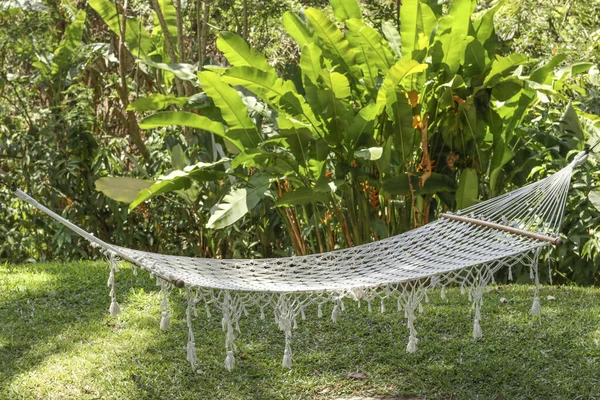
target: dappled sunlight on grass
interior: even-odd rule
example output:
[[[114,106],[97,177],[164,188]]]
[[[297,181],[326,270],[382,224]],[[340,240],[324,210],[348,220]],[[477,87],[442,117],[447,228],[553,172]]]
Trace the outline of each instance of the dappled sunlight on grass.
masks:
[[[107,265],[100,263],[31,265],[0,269],[0,281],[27,282],[27,297],[13,284],[0,293],[0,398],[28,399],[127,399],[150,398],[181,399],[214,398],[218,399],[327,398],[356,395],[426,396],[430,398],[492,398],[500,394],[508,398],[564,398],[576,393],[600,397],[600,381],[597,372],[600,365],[600,291],[591,289],[543,287],[541,293],[543,315],[540,323],[529,316],[534,289],[529,286],[496,287],[485,295],[482,324],[484,337],[476,342],[472,338],[472,312],[467,298],[457,289],[447,290],[448,300],[444,300],[434,291],[415,323],[420,341],[417,353],[409,355],[405,352],[408,333],[403,315],[390,304],[382,315],[375,306],[372,313],[348,301],[337,325],[330,322],[331,309],[324,309],[324,318],[318,319],[315,307],[307,308],[305,321],[299,319],[293,334],[294,369],[281,369],[284,341],[271,316],[261,322],[256,309],[240,321],[241,333],[237,334],[236,369],[229,374],[223,367],[225,338],[217,311],[209,319],[200,307],[194,322],[200,364],[193,372],[186,360],[185,295],[175,290],[170,299],[172,311],[171,330],[160,331],[160,297],[155,282],[145,274],[135,277],[127,267],[117,277],[117,296],[124,312],[115,320],[108,315]],[[362,372],[368,379],[349,379],[350,372]]]

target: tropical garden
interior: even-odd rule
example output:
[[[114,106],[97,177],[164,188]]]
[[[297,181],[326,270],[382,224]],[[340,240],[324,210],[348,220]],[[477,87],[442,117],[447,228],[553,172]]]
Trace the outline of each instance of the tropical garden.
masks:
[[[207,361],[204,370],[190,371],[176,349],[164,350],[185,325],[165,334],[154,329],[148,310],[159,308],[152,280],[125,271],[138,289],[119,288],[128,295],[130,309],[117,322],[106,316],[102,284],[107,268],[100,253],[79,236],[31,208],[6,189],[14,184],[59,214],[111,244],[160,253],[211,258],[261,258],[320,253],[373,242],[417,228],[437,219],[440,213],[462,209],[547,176],[568,164],[578,152],[600,141],[600,2],[512,0],[286,0],[274,3],[251,0],[88,0],[7,0],[0,7],[0,182],[0,270],[0,352],[0,393],[8,398],[330,398],[354,394],[410,396],[396,398],[555,398],[600,396],[600,384],[593,370],[600,364],[599,293],[593,286],[600,284],[600,178],[596,153],[574,174],[562,224],[563,244],[541,254],[541,273],[552,311],[544,327],[530,321],[518,305],[526,302],[528,286],[503,286],[509,278],[500,270],[489,313],[499,316],[488,343],[474,344],[448,333],[460,325],[459,301],[438,303],[425,325],[437,326],[435,316],[448,315],[441,328],[452,338],[406,360],[402,347],[388,352],[393,317],[384,315],[332,329],[318,322],[298,340],[317,341],[318,350],[293,372],[280,372],[270,358],[272,344],[259,324],[248,322],[248,329],[265,339],[242,350],[258,366],[228,375]],[[545,334],[545,342],[522,350],[517,330],[529,339]],[[120,349],[143,343],[130,354],[104,353],[114,340]],[[514,269],[515,281],[530,283],[529,269]],[[533,363],[509,372],[515,356]],[[445,367],[458,359],[468,359],[450,375]],[[219,332],[206,333],[206,341],[219,343]],[[377,353],[360,366],[354,361],[372,352]],[[380,333],[371,344],[370,329]]]

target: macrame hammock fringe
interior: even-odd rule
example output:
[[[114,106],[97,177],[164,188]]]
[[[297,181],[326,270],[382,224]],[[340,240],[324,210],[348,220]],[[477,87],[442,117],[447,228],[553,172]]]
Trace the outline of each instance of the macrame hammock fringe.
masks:
[[[588,150],[578,154],[571,164],[545,179],[457,212],[444,214],[436,221],[402,234],[372,243],[326,253],[273,259],[230,259],[226,260],[170,256],[118,247],[104,242],[48,209],[20,190],[13,188],[17,196],[71,229],[101,249],[110,263],[108,284],[111,301],[109,311],[113,318],[122,312],[116,294],[116,275],[123,260],[140,267],[155,276],[161,289],[161,329],[170,329],[169,294],[176,288],[184,289],[187,296],[186,320],[188,328],[187,359],[194,369],[199,362],[192,322],[198,314],[197,307],[203,307],[209,319],[214,311],[220,312],[222,328],[225,334],[225,368],[231,372],[235,365],[236,337],[240,332],[239,321],[251,311],[257,312],[262,320],[266,319],[268,310],[285,339],[282,366],[289,369],[293,364],[292,333],[300,319],[304,320],[308,309],[316,306],[319,319],[327,310],[333,323],[340,319],[348,301],[354,301],[359,308],[365,303],[369,311],[375,306],[383,313],[390,307],[403,314],[407,324],[409,335],[406,351],[410,353],[417,351],[419,341],[415,325],[416,315],[423,312],[423,304],[429,302],[428,292],[437,287],[443,300],[447,286],[458,286],[463,294],[467,294],[473,310],[473,339],[482,338],[481,324],[483,296],[497,271],[506,267],[511,280],[513,267],[524,264],[530,268],[531,277],[536,286],[531,315],[540,316],[538,261],[541,251],[548,246],[560,244],[559,232],[573,169],[586,162]]]

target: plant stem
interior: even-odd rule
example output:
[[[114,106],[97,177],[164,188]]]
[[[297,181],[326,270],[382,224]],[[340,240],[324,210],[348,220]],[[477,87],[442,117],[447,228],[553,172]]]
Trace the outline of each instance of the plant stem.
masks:
[[[156,14],[162,29],[165,40],[165,44],[170,58],[172,63],[177,63],[179,62],[171,36],[169,32],[167,24],[159,4],[157,0],[150,0],[151,5],[154,10]],[[177,77],[173,80],[175,81],[177,94],[180,98],[184,95],[184,91],[181,82]]]

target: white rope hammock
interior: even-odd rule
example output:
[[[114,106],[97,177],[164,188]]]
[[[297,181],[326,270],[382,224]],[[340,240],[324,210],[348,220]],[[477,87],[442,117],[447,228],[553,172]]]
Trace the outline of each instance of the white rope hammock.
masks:
[[[121,258],[154,274],[163,291],[161,329],[168,329],[170,318],[168,295],[174,287],[185,288],[187,293],[188,352],[187,359],[194,366],[197,360],[192,320],[199,303],[204,306],[208,316],[216,309],[222,311],[222,323],[226,336],[226,369],[233,369],[236,348],[234,329],[239,331],[238,320],[252,310],[259,310],[261,318],[265,319],[265,309],[271,309],[276,322],[285,335],[283,367],[291,367],[292,355],[291,345],[292,331],[296,326],[298,317],[304,318],[307,307],[315,305],[320,318],[327,303],[332,303],[331,318],[335,323],[345,308],[344,298],[366,302],[369,311],[374,303],[383,313],[389,305],[404,313],[410,331],[407,352],[416,352],[418,339],[414,324],[416,310],[422,311],[422,301],[428,302],[428,290],[439,287],[444,298],[445,287],[451,284],[460,286],[462,292],[467,292],[475,310],[473,338],[481,337],[480,319],[483,293],[495,272],[504,267],[508,267],[510,279],[512,266],[524,263],[530,267],[531,275],[538,286],[537,262],[541,249],[549,245],[560,243],[559,232],[573,169],[587,161],[587,152],[580,152],[569,166],[540,181],[452,214],[444,214],[436,221],[408,232],[379,241],[346,249],[313,255],[266,259],[230,259],[226,260],[172,256],[134,250],[105,243],[48,209],[20,190],[15,190],[16,195],[103,249],[111,264],[108,284],[111,289],[110,315],[116,316],[120,311],[115,292],[115,275]],[[540,315],[540,305],[537,288],[531,314]]]

